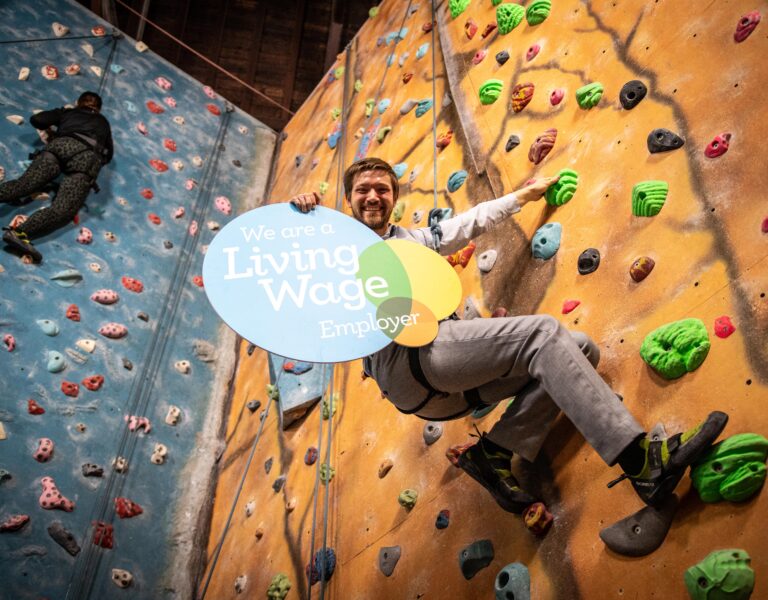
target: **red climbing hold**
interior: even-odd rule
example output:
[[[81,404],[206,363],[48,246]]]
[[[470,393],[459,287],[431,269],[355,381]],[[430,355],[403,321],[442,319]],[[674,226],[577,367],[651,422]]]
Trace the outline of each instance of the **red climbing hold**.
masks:
[[[718,157],[724,154],[728,151],[731,134],[726,132],[715,137],[712,142],[709,143],[705,150],[705,155],[709,158],[713,158]]]
[[[46,412],[44,408],[37,404],[37,402],[33,399],[28,399],[28,413],[34,415],[40,415]]]
[[[0,532],[11,532],[16,531],[22,528],[30,519],[29,515],[17,514],[9,517],[4,521],[0,525]]]
[[[446,257],[446,259],[452,267],[459,265],[464,268],[466,267],[474,252],[476,245],[474,242],[470,241],[470,243],[462,249],[451,255]]]
[[[145,123],[141,122],[137,123],[136,127],[139,132],[140,133],[145,136],[148,135],[148,129]]]
[[[197,286],[202,288],[204,285],[203,279],[201,275],[197,275],[192,278],[192,283]]]
[[[512,90],[512,98],[511,105],[514,112],[520,112],[529,104],[532,99],[535,88],[533,83],[527,82],[529,83],[516,84]]]
[[[503,307],[498,307],[492,312],[491,317],[492,318],[502,318],[507,317],[509,313],[507,309]]]
[[[169,167],[164,161],[155,158],[148,161],[151,167],[157,171],[162,173],[167,171]]]
[[[412,79],[413,75],[414,74],[409,72],[403,74],[402,79],[403,83],[406,84]]]
[[[736,329],[729,317],[724,315],[715,319],[714,327],[715,333],[718,337],[723,338],[723,339],[729,337]]]
[[[144,290],[142,282],[136,279],[130,277],[124,276],[121,279],[122,285],[127,289],[136,293],[140,293]]]
[[[475,21],[470,17],[466,22],[464,26],[466,37],[471,40],[477,32],[478,27]]]
[[[536,502],[528,507],[524,513],[523,519],[528,530],[538,536],[543,536],[548,531],[552,524],[553,520],[553,515],[549,512],[544,504],[540,502]]]
[[[483,39],[490,35],[491,33],[497,29],[497,23],[494,21],[486,25],[486,26],[481,36]]]
[[[526,61],[530,61],[537,56],[540,51],[541,47],[539,44],[534,44],[529,47],[526,53]]]
[[[161,114],[165,112],[165,109],[161,106],[153,101],[148,101],[146,104],[147,109],[151,112],[155,114]]]
[[[72,304],[67,307],[66,313],[66,318],[73,321],[79,322],[81,319],[79,308],[76,304]]]
[[[60,509],[71,513],[75,507],[74,503],[63,496],[58,489],[52,477],[46,476],[41,479],[41,483],[43,487],[43,491],[39,499],[39,503],[42,508],[50,510],[53,509]]]
[[[537,165],[547,156],[554,146],[557,136],[557,129],[551,128],[545,131],[536,138],[529,149],[528,157],[530,161]]]
[[[124,497],[116,497],[114,503],[116,512],[120,518],[130,518],[142,514],[143,510],[140,505]]]
[[[114,533],[112,525],[101,521],[94,521],[94,526],[95,526],[93,538],[93,544],[106,549],[112,549],[114,544]]]
[[[427,22],[422,25],[422,31],[426,33],[431,32],[433,28],[435,23],[433,22]]]
[[[768,217],[765,217],[761,225],[761,229],[762,233],[768,233]]]
[[[66,396],[73,397],[77,397],[79,394],[79,386],[77,383],[66,381],[61,382],[61,390]]]
[[[754,10],[742,16],[737,25],[737,27],[734,33],[734,40],[738,43],[743,42],[753,31],[761,20],[761,16],[758,10]]]
[[[453,466],[458,468],[458,458],[467,450],[472,446],[473,446],[475,442],[471,441],[464,444],[451,446],[446,452],[446,456]]]
[[[573,311],[576,307],[580,305],[580,300],[568,300],[564,302],[562,309],[562,314],[568,314]]]
[[[102,37],[106,35],[106,29],[104,26],[100,25],[96,25],[91,28],[91,32],[94,36],[98,37]]]
[[[448,131],[438,136],[436,143],[437,148],[441,151],[449,145],[452,139],[453,132],[450,128]]]
[[[166,138],[163,140],[163,144],[166,149],[172,152],[176,152],[177,150],[177,146],[174,140],[170,138]]]
[[[160,225],[162,223],[161,219],[157,214],[153,213],[149,213],[148,216],[148,220],[152,223],[156,225]]]
[[[206,104],[206,108],[210,113],[214,115],[219,116],[221,115],[221,112],[218,106],[214,104]]]
[[[304,461],[306,465],[313,465],[316,461],[318,456],[318,452],[317,448],[313,447],[309,447],[305,454]]]
[[[93,375],[83,379],[82,383],[88,390],[93,391],[98,391],[102,386],[104,382],[104,377],[101,375]]]
[[[140,193],[143,198],[148,199],[148,200],[153,198],[154,196],[152,189],[148,188],[143,188]]]

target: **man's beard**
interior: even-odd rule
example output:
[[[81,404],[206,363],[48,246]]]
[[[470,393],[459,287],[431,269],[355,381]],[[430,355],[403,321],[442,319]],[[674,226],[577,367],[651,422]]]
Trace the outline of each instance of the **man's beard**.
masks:
[[[359,218],[365,225],[374,230],[379,229],[387,225],[390,214],[383,209],[377,209],[374,211],[369,211],[362,209],[359,212]]]

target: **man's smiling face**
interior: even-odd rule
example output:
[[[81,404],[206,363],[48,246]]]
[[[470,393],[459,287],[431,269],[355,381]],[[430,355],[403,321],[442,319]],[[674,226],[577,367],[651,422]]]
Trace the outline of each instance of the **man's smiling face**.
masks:
[[[387,230],[390,216],[393,210],[396,196],[394,191],[389,173],[379,169],[364,171],[356,175],[352,188],[351,195],[347,199],[354,218],[363,223],[379,235],[383,235]]]

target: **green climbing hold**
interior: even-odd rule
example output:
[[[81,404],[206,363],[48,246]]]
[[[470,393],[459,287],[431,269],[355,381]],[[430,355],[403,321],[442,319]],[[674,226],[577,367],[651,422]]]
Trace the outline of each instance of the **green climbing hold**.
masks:
[[[507,34],[520,24],[525,14],[525,10],[521,5],[510,3],[504,3],[497,6],[496,11],[496,18],[499,34]]]
[[[492,0],[492,4],[494,7],[499,5],[503,0]]]
[[[334,77],[337,79],[341,79],[344,74],[345,70],[345,66],[338,66],[334,71]]]
[[[354,87],[354,91],[359,93],[362,89],[363,85],[363,83],[360,79],[356,79],[356,80],[353,87]]]
[[[404,200],[400,199],[396,203],[392,213],[393,221],[397,223],[401,220],[404,215],[406,207],[406,204]]]
[[[332,120],[336,120],[340,117],[341,113],[341,108],[336,107],[338,108],[333,108],[331,111],[331,116]]]
[[[551,0],[534,0],[528,7],[526,11],[526,19],[529,25],[537,25],[543,22],[549,16],[551,8]]]
[[[452,18],[456,18],[470,5],[470,0],[449,0],[449,7]]]
[[[482,84],[479,89],[479,97],[482,105],[486,105],[493,104],[499,97],[503,88],[503,81],[496,79],[489,79]]]
[[[335,475],[335,468],[323,462],[320,466],[320,480],[324,485],[328,483],[332,480]]]
[[[582,87],[576,90],[576,96],[577,102],[582,109],[590,109],[597,105],[603,93],[604,89],[602,84],[598,82],[593,82]]]
[[[267,591],[267,598],[271,600],[283,600],[286,596],[291,588],[291,582],[287,575],[279,573],[272,580]]]
[[[398,499],[399,504],[405,508],[411,509],[415,506],[418,496],[418,492],[413,489],[405,489],[399,494]]]
[[[578,183],[578,173],[570,169],[563,169],[558,174],[559,178],[557,182],[551,185],[546,191],[546,202],[551,206],[562,206],[571,200],[577,189]]]
[[[714,551],[698,564],[686,570],[683,578],[691,600],[748,600],[753,592],[755,575],[750,565],[751,559],[746,551],[739,549],[725,549]]]
[[[374,6],[370,8],[368,12],[369,18],[374,18],[378,15],[379,11],[379,6]]]
[[[734,435],[714,445],[693,467],[690,474],[695,488],[704,502],[716,502],[722,500],[738,502],[746,500],[759,491],[766,479],[766,460],[768,456],[768,439],[757,433],[744,433]]]
[[[387,127],[380,128],[378,132],[377,133],[376,138],[379,143],[383,143],[387,135],[391,132],[392,128],[391,126],[385,126]]]
[[[279,401],[280,397],[279,390],[277,386],[272,384],[266,384],[266,391],[267,395],[270,399],[275,401]]]
[[[706,327],[701,320],[694,318],[688,318],[661,326],[648,334],[641,345],[640,353],[643,360],[661,376],[669,380],[679,378],[687,372],[692,372],[702,364],[708,353],[710,347],[710,343]]]
[[[375,101],[373,98],[370,98],[366,100],[365,107],[365,117],[371,117],[374,109]]]
[[[337,409],[339,398],[338,393],[333,393],[333,407],[331,412],[330,404],[327,396],[324,396],[322,402],[322,418],[327,420],[334,414],[335,414]]]
[[[649,180],[649,181],[640,182],[633,187],[632,196],[632,211],[634,216],[638,216],[649,217],[657,215],[661,210],[666,200],[669,187],[668,183],[664,181]]]
[[[325,181],[323,181],[318,184],[318,190],[321,196],[326,194],[328,192],[329,188],[329,183]]]

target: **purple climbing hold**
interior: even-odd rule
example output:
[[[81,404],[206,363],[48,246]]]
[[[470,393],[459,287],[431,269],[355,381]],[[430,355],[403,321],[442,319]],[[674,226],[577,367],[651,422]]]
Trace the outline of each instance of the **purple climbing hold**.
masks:
[[[529,149],[528,157],[530,161],[537,165],[549,154],[555,143],[557,135],[557,129],[553,128],[550,128],[538,136]]]
[[[306,465],[313,465],[316,461],[318,457],[318,452],[317,448],[313,447],[309,447],[305,454],[304,461]]]
[[[555,88],[550,94],[550,102],[552,106],[559,105],[562,101],[565,95],[564,89],[560,88]]]
[[[103,477],[103,468],[95,464],[91,463],[84,463],[81,468],[83,476],[88,477]]]
[[[251,401],[247,402],[246,406],[251,413],[253,413],[261,407],[261,402],[258,400],[249,400]]]
[[[759,10],[754,10],[742,16],[737,25],[734,35],[734,40],[738,43],[742,42],[747,39],[757,26],[761,19],[761,16]]]
[[[588,248],[579,255],[577,264],[578,272],[583,275],[590,274],[598,269],[600,262],[600,253],[598,249],[594,248]]]
[[[435,527],[438,529],[444,529],[449,526],[450,510],[444,509],[440,511],[436,520]]]
[[[526,53],[526,61],[530,61],[537,56],[541,49],[541,45],[537,43],[532,45],[528,49]]]

